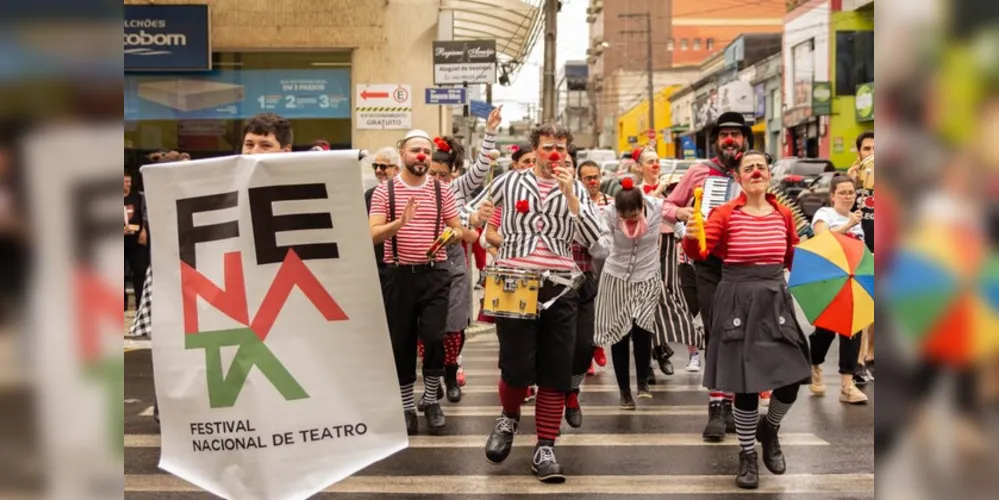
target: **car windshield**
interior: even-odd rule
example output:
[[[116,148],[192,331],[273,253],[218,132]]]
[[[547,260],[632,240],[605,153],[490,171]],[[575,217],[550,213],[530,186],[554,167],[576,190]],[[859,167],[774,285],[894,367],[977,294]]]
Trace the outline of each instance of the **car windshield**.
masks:
[[[828,162],[816,160],[817,161],[798,161],[794,163],[789,173],[792,174],[807,176],[817,176],[823,173],[830,164]]]

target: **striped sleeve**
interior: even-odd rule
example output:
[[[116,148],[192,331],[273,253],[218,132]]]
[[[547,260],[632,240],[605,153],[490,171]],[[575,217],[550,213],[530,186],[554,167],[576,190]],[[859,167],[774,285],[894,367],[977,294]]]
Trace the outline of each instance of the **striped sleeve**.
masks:
[[[605,229],[603,222],[599,216],[600,212],[588,194],[581,182],[576,180],[574,186],[580,205],[580,212],[574,219],[575,228],[580,241],[583,245],[588,247],[596,243]]]
[[[371,205],[369,211],[369,216],[374,215],[384,215],[388,220],[388,208],[387,183],[381,183],[375,188],[373,194],[372,192]]]
[[[505,187],[512,171],[493,179],[490,189],[483,189],[480,194],[460,209],[468,216],[473,212],[477,210],[480,205],[487,199],[491,199],[494,205],[497,209],[502,206],[505,196]]]
[[[455,195],[451,190],[445,189],[441,189],[441,215],[443,220],[446,221],[459,216],[459,211],[456,204]]]
[[[481,149],[475,162],[467,172],[451,183],[452,190],[463,200],[471,198],[474,191],[482,185],[491,167],[492,159],[485,153],[495,148],[495,141],[496,131],[486,130],[483,140]]]

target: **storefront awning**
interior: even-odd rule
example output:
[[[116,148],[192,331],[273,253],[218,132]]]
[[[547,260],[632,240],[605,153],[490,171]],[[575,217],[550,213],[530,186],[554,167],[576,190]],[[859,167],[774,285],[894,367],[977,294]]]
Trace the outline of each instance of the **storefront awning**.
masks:
[[[529,53],[540,36],[543,28],[543,0],[444,0],[441,11],[452,11],[454,15],[453,39],[458,41],[463,40],[495,39],[500,66],[506,68],[507,74],[512,77],[525,62]]]

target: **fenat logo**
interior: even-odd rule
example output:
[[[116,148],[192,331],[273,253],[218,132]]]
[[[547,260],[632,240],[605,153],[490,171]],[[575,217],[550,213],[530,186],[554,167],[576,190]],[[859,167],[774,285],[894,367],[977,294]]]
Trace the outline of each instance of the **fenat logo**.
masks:
[[[136,32],[124,34],[124,54],[146,56],[172,54],[172,51],[163,49],[163,47],[183,47],[187,45],[187,40],[186,35],[175,33],[149,33],[143,30]],[[156,47],[155,49],[149,47]]]

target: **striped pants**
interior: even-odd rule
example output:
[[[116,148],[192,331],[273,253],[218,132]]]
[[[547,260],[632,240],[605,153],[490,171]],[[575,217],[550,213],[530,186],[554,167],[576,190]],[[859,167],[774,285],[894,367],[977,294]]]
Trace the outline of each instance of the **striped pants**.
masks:
[[[664,273],[663,278],[660,282],[661,286],[656,313],[657,328],[651,331],[655,333],[653,343],[657,346],[669,343],[678,343],[701,349],[705,348],[703,330],[694,324],[692,315],[685,298],[680,281],[679,258],[676,237],[672,234],[662,234],[660,252],[662,268]]]
[[[603,272],[600,278],[596,302],[596,323],[594,339],[595,344],[602,346],[611,346],[617,343],[631,331],[633,323],[644,330],[655,333],[657,327],[656,316],[657,305],[662,288],[662,280],[657,276],[641,282],[632,282]]]

